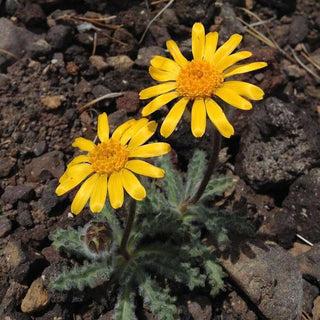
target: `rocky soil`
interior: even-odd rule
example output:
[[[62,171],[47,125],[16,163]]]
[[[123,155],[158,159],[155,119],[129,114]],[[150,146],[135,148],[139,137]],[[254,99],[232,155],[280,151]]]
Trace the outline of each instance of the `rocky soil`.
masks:
[[[40,0],[36,1],[0,0],[0,310],[0,318],[8,320],[48,319],[110,319],[115,299],[104,286],[82,292],[56,293],[48,287],[49,277],[75,262],[54,250],[48,237],[51,231],[59,227],[84,225],[91,217],[87,210],[74,218],[69,212],[73,193],[57,198],[54,191],[66,165],[76,153],[70,144],[78,135],[94,140],[97,116],[100,112],[108,112],[112,128],[131,117],[138,117],[144,102],[139,101],[138,92],[152,83],[147,71],[152,55],[167,55],[164,46],[166,39],[175,38],[185,55],[190,56],[190,31],[194,22],[201,21],[209,31],[219,31],[221,41],[225,41],[233,32],[245,35],[240,49],[252,50],[254,60],[268,62],[268,69],[245,75],[244,80],[262,86],[267,99],[255,104],[251,112],[234,110],[230,117],[237,135],[223,142],[220,171],[237,179],[235,189],[223,199],[223,205],[238,214],[246,215],[257,227],[257,237],[249,241],[234,239],[234,246],[220,256],[227,275],[225,291],[212,300],[207,291],[182,292],[179,301],[183,310],[182,319],[208,320],[213,319],[320,319],[320,107],[320,3],[316,0],[233,0],[228,1],[196,0],[176,0],[155,20],[144,36],[147,25],[169,1]],[[182,170],[195,147],[209,148],[208,132],[202,140],[192,139],[189,123],[182,123],[169,140],[177,156],[177,164]],[[140,310],[140,319],[152,319],[147,310]],[[91,105],[86,104],[108,93],[107,98]],[[164,108],[153,117],[160,121],[166,112]]]

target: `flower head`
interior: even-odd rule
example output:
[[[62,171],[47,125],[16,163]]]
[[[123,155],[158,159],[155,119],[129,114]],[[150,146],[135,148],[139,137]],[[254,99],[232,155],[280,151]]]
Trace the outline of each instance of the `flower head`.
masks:
[[[172,40],[167,41],[167,47],[174,60],[159,56],[155,56],[151,61],[150,74],[153,79],[163,83],[145,89],[140,92],[140,99],[147,99],[156,97],[143,108],[142,115],[147,116],[173,100],[179,98],[167,115],[161,127],[160,133],[165,137],[170,136],[180,120],[189,101],[193,102],[191,113],[191,129],[194,137],[200,137],[204,134],[206,127],[206,114],[222,135],[228,138],[234,134],[234,129],[227,119],[222,109],[214,99],[217,97],[234,107],[244,110],[252,109],[252,104],[246,99],[259,100],[263,98],[264,92],[258,87],[247,82],[227,80],[231,76],[244,73],[266,67],[266,62],[256,62],[244,64],[235,64],[238,62],[251,56],[251,52],[243,51],[231,54],[241,42],[242,36],[238,34],[232,35],[222,46],[217,49],[218,37],[218,32],[211,32],[205,35],[204,26],[200,23],[194,23],[192,30],[192,48],[193,60],[189,61],[182,55],[176,43]]]
[[[156,131],[157,125],[154,120],[150,122],[145,118],[137,120],[132,119],[119,126],[109,138],[109,127],[107,115],[104,113],[98,117],[98,137],[100,141],[97,145],[90,140],[83,138],[76,138],[73,145],[88,153],[76,157],[68,164],[67,169],[60,179],[56,192],[59,196],[69,191],[84,181],[74,199],[71,206],[71,210],[74,214],[78,214],[84,208],[90,197],[90,208],[92,212],[100,212],[104,206],[107,194],[108,194],[111,206],[116,209],[122,206],[124,199],[124,188],[133,199],[142,200],[146,195],[145,189],[133,173],[135,173],[156,178],[160,178],[164,176],[164,170],[145,161],[134,158],[146,158],[163,155],[170,151],[170,145],[166,143],[156,143],[144,144]]]

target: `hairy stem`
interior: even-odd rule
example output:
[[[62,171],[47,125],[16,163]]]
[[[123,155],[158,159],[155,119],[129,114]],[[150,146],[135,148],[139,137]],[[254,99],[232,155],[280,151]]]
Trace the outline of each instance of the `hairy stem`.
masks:
[[[130,255],[128,252],[126,247],[130,234],[133,224],[135,216],[136,208],[136,200],[132,199],[131,200],[129,204],[129,214],[127,218],[126,225],[124,232],[119,250],[122,255],[129,261]]]
[[[193,197],[185,200],[182,204],[180,208],[180,212],[184,213],[186,209],[190,204],[194,204],[200,199],[208,184],[216,166],[218,162],[218,159],[219,153],[221,146],[221,134],[215,128],[214,135],[214,143],[211,155],[205,172],[202,180],[197,191]]]

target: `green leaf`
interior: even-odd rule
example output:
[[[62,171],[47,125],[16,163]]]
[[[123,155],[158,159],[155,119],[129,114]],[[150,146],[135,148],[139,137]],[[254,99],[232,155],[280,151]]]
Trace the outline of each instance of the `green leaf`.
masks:
[[[84,235],[83,229],[76,230],[70,227],[67,229],[58,229],[52,232],[49,237],[53,242],[53,247],[58,250],[64,249],[66,252],[71,253],[77,256],[85,257],[90,259],[91,255],[82,239]]]
[[[204,170],[207,163],[206,158],[206,154],[205,152],[200,150],[196,150],[193,155],[193,156],[189,162],[188,166],[188,170],[186,175],[185,194],[184,198],[187,199],[188,197],[192,197],[196,192],[198,186],[203,178]]]
[[[63,273],[50,283],[51,287],[56,290],[63,291],[69,290],[75,288],[77,288],[82,291],[85,287],[89,287],[93,288],[101,284],[105,281],[109,280],[110,276],[112,272],[112,268],[111,263],[107,264],[107,262],[98,262],[94,261],[89,263],[85,262],[83,266],[78,267],[78,265],[69,271]]]
[[[115,320],[136,320],[135,312],[134,297],[134,293],[132,290],[130,285],[124,285],[126,286],[121,286],[120,292],[118,296],[118,300],[116,305],[114,311],[115,312],[113,318]]]
[[[208,279],[211,289],[210,293],[213,297],[217,295],[218,294],[220,290],[224,288],[224,285],[223,278],[225,275],[221,266],[215,261],[211,259],[208,259],[204,261],[204,266]]]
[[[178,320],[180,319],[178,310],[174,303],[176,299],[170,296],[168,289],[163,289],[154,281],[149,277],[144,276],[140,274],[139,279],[140,284],[139,287],[139,291],[144,301],[144,306],[150,310],[158,320]]]

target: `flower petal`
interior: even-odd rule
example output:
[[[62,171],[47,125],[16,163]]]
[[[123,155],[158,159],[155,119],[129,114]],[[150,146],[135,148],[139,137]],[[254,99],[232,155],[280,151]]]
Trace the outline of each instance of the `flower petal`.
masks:
[[[259,87],[249,83],[240,81],[226,81],[223,86],[223,87],[234,91],[239,95],[252,100],[259,100],[263,99],[264,94],[263,90],[259,88]]]
[[[92,191],[91,197],[90,200],[90,209],[93,213],[98,212],[100,212],[103,208],[105,204],[107,193],[107,179],[108,179],[107,175],[99,175],[99,176]]]
[[[67,169],[67,170],[60,179],[59,181],[60,183],[56,189],[56,193],[59,197],[69,191],[75,187],[90,175],[93,171],[91,165],[85,166],[87,165],[80,164],[82,165],[79,165],[79,170],[78,174],[74,175],[69,175],[69,170],[71,169]],[[76,165],[71,168],[73,168],[78,165]]]
[[[234,91],[224,87],[222,87],[218,89],[213,93],[216,95],[227,103],[237,108],[244,110],[249,110],[252,108],[252,104],[247,100],[243,98]]]
[[[157,124],[155,121],[151,121],[141,128],[140,130],[136,132],[129,143],[128,148],[131,149],[135,148],[145,143],[155,132],[157,128]]]
[[[182,116],[186,106],[189,100],[188,98],[182,98],[173,106],[167,115],[161,127],[160,132],[161,135],[166,138],[170,136],[174,130],[180,120]]]
[[[123,187],[121,179],[121,175],[119,172],[116,172],[112,173],[109,179],[108,186],[108,191],[110,203],[113,208],[116,209],[120,208],[123,204],[124,198],[124,194]]]
[[[177,79],[177,75],[175,72],[171,72],[160,70],[152,66],[149,67],[149,72],[151,76],[154,80],[161,81],[161,82],[166,81],[176,80]]]
[[[119,173],[121,173],[122,183],[124,188],[131,197],[136,200],[140,201],[145,198],[146,194],[146,190],[145,189],[135,175],[131,172],[128,170],[124,169]]]
[[[182,54],[179,48],[176,43],[172,40],[170,40],[166,42],[166,44],[167,48],[173,58],[179,65],[183,67],[184,66],[188,63],[188,61]]]
[[[98,138],[99,138],[101,142],[105,142],[109,140],[109,129],[108,118],[106,113],[103,113],[99,115],[98,120]]]
[[[139,160],[129,160],[126,165],[125,167],[130,170],[138,174],[154,178],[163,178],[165,173],[163,169],[157,167],[145,161]]]
[[[77,215],[78,214],[80,213],[88,201],[88,200],[97,181],[99,176],[98,174],[93,174],[95,175],[90,176],[82,185],[76,195],[72,203],[71,208],[71,212]]]
[[[166,93],[174,89],[176,89],[177,85],[177,83],[175,82],[168,82],[153,86],[152,86],[148,88],[144,89],[139,93],[140,99],[148,99],[152,97],[157,96],[161,94]]]
[[[221,72],[228,68],[230,66],[238,62],[238,61],[246,59],[252,56],[252,53],[248,51],[241,51],[234,54],[227,56],[223,58],[216,64],[216,68]]]
[[[233,127],[227,119],[225,115],[225,114],[221,108],[215,101],[210,98],[205,99],[206,110],[209,118],[213,124],[221,134],[223,136],[227,138],[231,138],[229,137],[234,134],[234,130]]]
[[[147,116],[151,114],[160,108],[179,96],[179,94],[175,91],[173,92],[166,93],[157,97],[147,104],[142,110],[142,116]]]
[[[213,58],[215,53],[218,41],[218,33],[216,32],[211,32],[206,35],[205,45],[204,56],[204,60],[210,63],[212,63]]]
[[[167,143],[160,142],[156,143],[151,143],[146,145],[140,146],[134,149],[130,150],[129,155],[130,158],[136,157],[147,158],[151,157],[160,156],[170,152],[171,148],[169,144]]]
[[[148,123],[148,119],[144,118],[142,118],[138,120],[124,132],[120,139],[121,144],[125,145],[136,133],[139,130]]]
[[[194,102],[192,107],[191,116],[191,130],[194,136],[197,137],[202,137],[205,132],[206,126],[206,113],[204,101],[202,98],[196,98]]]
[[[233,52],[240,43],[242,39],[242,36],[238,34],[233,34],[216,52],[213,58],[213,63],[216,64],[223,58],[227,56]]]
[[[76,157],[67,165],[68,168],[76,164],[83,163],[90,163],[90,159],[88,155],[80,155]]]
[[[125,131],[134,124],[137,120],[133,119],[130,119],[121,125],[116,128],[112,135],[112,139],[119,140]]]
[[[178,75],[179,71],[180,73],[181,68],[178,63],[175,62],[175,61],[165,57],[159,56],[155,56],[151,59],[150,63],[152,66],[160,70],[176,73]]]
[[[256,70],[267,66],[267,63],[263,62],[254,62],[252,63],[232,66],[224,71],[223,74],[223,75],[225,78],[230,77],[237,74],[240,74]]]
[[[205,43],[205,31],[204,27],[202,23],[195,23],[192,28],[192,50],[193,56],[195,60],[200,60],[203,58]]]
[[[76,138],[72,145],[74,147],[76,147],[83,151],[91,152],[95,147],[96,145],[90,140],[81,137],[77,137],[79,138]]]

